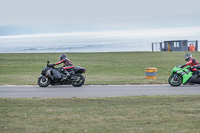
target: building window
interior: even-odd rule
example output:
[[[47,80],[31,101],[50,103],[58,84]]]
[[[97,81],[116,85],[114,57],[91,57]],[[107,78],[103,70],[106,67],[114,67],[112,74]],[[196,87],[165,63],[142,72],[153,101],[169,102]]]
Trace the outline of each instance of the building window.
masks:
[[[175,48],[181,46],[179,44],[181,43],[178,42],[174,42],[174,46]]]

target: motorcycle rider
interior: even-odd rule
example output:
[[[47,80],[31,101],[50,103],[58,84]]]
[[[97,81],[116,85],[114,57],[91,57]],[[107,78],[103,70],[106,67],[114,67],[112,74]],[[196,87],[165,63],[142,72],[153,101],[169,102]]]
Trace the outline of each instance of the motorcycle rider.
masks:
[[[181,68],[186,67],[184,66],[190,65],[190,70],[194,72],[195,75],[196,73],[196,76],[200,75],[200,70],[199,70],[195,68],[200,68],[200,65],[198,61],[193,57],[192,58],[192,54],[190,53],[186,53],[185,56],[185,61],[187,61],[187,63],[181,66]]]
[[[61,80],[62,81],[70,76],[70,73],[74,71],[72,71],[74,68],[74,66],[70,60],[65,57],[67,57],[66,54],[61,54],[59,57],[60,61],[54,64],[49,64],[53,66],[54,66],[58,65],[62,63],[64,64],[63,67],[64,68],[60,70],[67,76],[63,76]],[[57,73],[56,75],[58,75],[58,78],[61,78],[61,75]]]

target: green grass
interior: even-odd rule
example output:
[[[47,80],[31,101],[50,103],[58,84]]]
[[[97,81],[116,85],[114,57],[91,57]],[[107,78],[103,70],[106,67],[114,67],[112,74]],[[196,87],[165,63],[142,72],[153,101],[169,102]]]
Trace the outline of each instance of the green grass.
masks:
[[[86,84],[130,84],[153,83],[167,83],[167,80],[170,75],[171,69],[175,66],[185,63],[184,58],[185,52],[119,52],[113,53],[67,53],[68,58],[72,61],[75,66],[81,66],[87,68],[86,77]],[[40,75],[41,71],[46,64],[47,59],[52,63],[54,63],[58,61],[60,53],[49,53],[45,54],[41,53],[30,53],[28,54],[0,54],[0,85],[10,84],[11,85],[22,85],[20,84],[29,85],[37,85],[37,79]],[[151,80],[145,79],[145,67],[156,67],[158,70],[158,75],[156,80]],[[194,52],[193,55],[196,59],[200,61],[200,52]]]
[[[0,99],[0,133],[18,133],[27,132],[31,133],[36,132],[46,132],[51,133],[55,132],[78,133],[127,133],[139,132],[158,133],[170,133],[174,132],[179,133],[200,133],[200,96],[138,96],[136,97],[106,98],[90,98],[58,99]]]

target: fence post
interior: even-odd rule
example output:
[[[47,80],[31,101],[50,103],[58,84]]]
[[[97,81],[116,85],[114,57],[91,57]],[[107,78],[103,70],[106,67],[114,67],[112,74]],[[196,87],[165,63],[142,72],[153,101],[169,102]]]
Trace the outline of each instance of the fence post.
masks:
[[[196,47],[195,51],[198,51],[198,40],[196,40]]]

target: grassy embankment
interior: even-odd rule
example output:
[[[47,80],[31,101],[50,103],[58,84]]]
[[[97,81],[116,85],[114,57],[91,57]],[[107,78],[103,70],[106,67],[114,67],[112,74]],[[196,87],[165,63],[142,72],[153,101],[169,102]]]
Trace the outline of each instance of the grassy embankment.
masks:
[[[0,132],[4,133],[40,132],[55,132],[78,133],[84,132],[89,133],[130,133],[137,132],[160,133],[200,133],[200,97],[198,96],[139,96],[137,97],[115,98],[98,98],[94,99],[90,98],[74,99],[0,99]]]
[[[115,98],[98,98],[66,99],[0,99],[0,132],[13,132],[17,133],[26,132],[86,132],[90,133],[99,132],[107,133],[114,132],[124,133],[141,132],[163,132],[200,132],[200,96],[139,96],[137,97]],[[88,71],[85,75],[87,76],[87,84],[109,84],[154,83],[166,83],[172,68],[176,65],[185,63],[183,58],[184,52],[164,52],[160,53],[142,52],[133,52],[128,53],[81,53],[77,54],[73,53],[68,54],[68,56],[75,65],[86,67]],[[52,63],[58,61],[59,54],[0,54],[0,84],[37,84],[37,79],[42,69],[46,65],[46,60],[50,60]],[[158,76],[157,80],[145,80],[145,67],[158,67]],[[199,53],[197,52],[192,54],[199,60]]]
[[[130,84],[153,83],[167,83],[167,80],[170,75],[171,69],[175,66],[185,63],[184,56],[185,52],[122,52],[116,53],[68,53],[68,58],[72,61],[74,65],[79,66],[85,67],[87,69],[86,76],[86,84]],[[60,54],[56,53],[46,54],[38,54],[35,53],[31,54],[0,54],[0,85],[10,84],[11,85],[22,85],[20,84],[29,85],[37,85],[37,79],[40,75],[41,71],[46,64],[47,59],[52,63],[57,62]],[[156,67],[158,70],[158,76],[156,80],[149,80],[145,79],[145,67]],[[192,54],[197,58],[195,59],[200,60],[200,52],[196,52]]]

